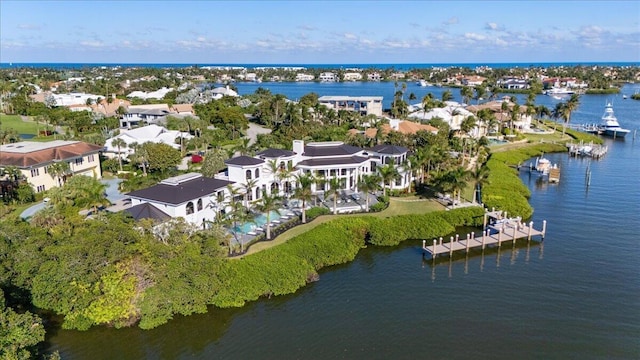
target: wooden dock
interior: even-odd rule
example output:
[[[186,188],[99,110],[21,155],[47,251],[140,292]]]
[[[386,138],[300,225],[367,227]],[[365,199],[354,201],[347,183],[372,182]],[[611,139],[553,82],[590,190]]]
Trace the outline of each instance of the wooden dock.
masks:
[[[540,236],[543,240],[546,232],[546,219],[543,223],[541,231],[533,228],[533,222],[526,224],[522,223],[519,218],[508,218],[500,211],[494,211],[490,212],[486,212],[484,218],[484,230],[477,236],[473,233],[467,234],[465,239],[458,236],[452,236],[448,242],[443,242],[443,238],[434,239],[432,243],[428,245],[427,240],[423,240],[423,250],[425,254],[428,253],[434,258],[438,255],[445,254],[452,256],[454,252],[463,250],[467,252],[471,249],[478,248],[484,249],[488,246],[496,246],[500,247],[503,242],[507,242],[525,238],[529,241],[535,236]],[[493,220],[493,223],[487,225],[487,220]]]

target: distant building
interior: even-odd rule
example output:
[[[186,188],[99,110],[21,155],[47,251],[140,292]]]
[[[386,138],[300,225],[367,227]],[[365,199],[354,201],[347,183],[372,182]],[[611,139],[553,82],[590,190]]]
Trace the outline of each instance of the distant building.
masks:
[[[346,81],[358,81],[362,80],[363,77],[361,73],[357,72],[345,72],[343,75],[343,80]]]
[[[48,168],[51,164],[59,162],[68,162],[70,173],[65,176],[83,175],[90,176],[97,179],[101,178],[99,155],[103,147],[78,141],[67,141],[57,140],[49,142],[31,142],[27,141],[0,145],[0,167],[9,166],[14,166],[18,168],[36,192],[42,192],[62,185],[62,179],[55,177],[49,173]]]
[[[338,81],[338,78],[336,74],[332,72],[324,72],[319,75],[319,80],[322,82],[334,82]]]
[[[340,110],[345,110],[357,112],[363,115],[367,115],[372,114],[378,116],[382,116],[382,106],[383,96],[323,96],[318,99],[319,103],[337,111]]]
[[[134,153],[134,149],[128,146],[134,143],[141,145],[147,142],[167,144],[176,149],[180,149],[180,138],[192,140],[193,136],[186,132],[182,132],[175,130],[168,130],[162,126],[154,125],[150,125],[129,130],[121,130],[120,134],[105,141],[104,152],[105,156],[112,158],[119,156],[125,158]],[[127,144],[119,149],[112,144],[115,139],[121,139]]]
[[[367,74],[367,77],[368,81],[373,81],[377,82],[381,81],[381,77],[380,73],[374,72],[375,73],[371,73]]]
[[[296,76],[295,81],[298,82],[302,82],[313,81],[315,78],[315,76],[313,75],[301,73],[297,73]]]

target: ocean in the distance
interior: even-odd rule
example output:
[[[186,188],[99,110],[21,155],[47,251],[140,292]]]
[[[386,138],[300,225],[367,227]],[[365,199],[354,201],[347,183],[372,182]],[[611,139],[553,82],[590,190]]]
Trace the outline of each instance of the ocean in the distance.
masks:
[[[28,67],[32,68],[77,69],[100,67],[114,67],[118,66],[125,67],[166,68],[182,68],[195,66],[202,67],[240,67],[249,68],[270,67],[285,68],[300,67],[310,69],[348,69],[352,68],[363,69],[395,69],[399,71],[408,71],[414,69],[444,68],[453,67],[464,67],[473,69],[477,67],[487,66],[493,68],[521,68],[540,67],[544,68],[566,66],[564,67],[587,66],[612,66],[616,67],[631,66],[640,66],[640,62],[542,62],[520,63],[513,62],[507,63],[388,63],[326,64],[277,64],[255,63],[237,64],[227,63],[117,63],[34,63],[4,62],[0,64],[0,69]]]

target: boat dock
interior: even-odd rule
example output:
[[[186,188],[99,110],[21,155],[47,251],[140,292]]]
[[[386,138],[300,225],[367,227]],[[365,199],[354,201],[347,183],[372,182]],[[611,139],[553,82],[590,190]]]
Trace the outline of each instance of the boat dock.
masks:
[[[486,249],[484,247],[496,245],[500,247],[503,242],[514,241],[525,238],[529,241],[535,236],[540,236],[543,240],[546,232],[546,220],[543,222],[541,231],[533,228],[533,221],[528,224],[522,223],[520,218],[507,218],[505,212],[492,210],[494,211],[484,213],[484,226],[480,236],[476,236],[473,232],[466,235],[466,238],[461,238],[456,233],[456,237],[451,236],[449,242],[443,242],[443,238],[433,239],[432,243],[428,245],[427,240],[423,240],[423,254],[429,253],[434,258],[439,255],[444,254],[452,256],[454,252],[463,250],[467,252],[471,249],[478,248]],[[489,220],[490,224],[486,225]]]
[[[569,154],[573,156],[588,156],[593,158],[598,159],[604,156],[608,152],[608,147],[604,145],[591,143],[586,143],[581,142],[577,144],[575,143],[566,143],[568,150]]]

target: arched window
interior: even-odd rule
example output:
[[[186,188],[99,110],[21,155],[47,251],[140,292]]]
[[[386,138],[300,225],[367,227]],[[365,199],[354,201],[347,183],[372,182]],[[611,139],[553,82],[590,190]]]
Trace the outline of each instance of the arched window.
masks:
[[[279,168],[281,171],[285,170],[285,165],[284,161],[281,161],[279,165]]]
[[[258,179],[260,175],[259,169],[255,169],[255,178]]]
[[[186,206],[186,214],[189,215],[194,213],[194,206],[193,202],[188,202]]]
[[[277,194],[279,191],[279,187],[278,183],[272,183],[271,186],[271,193],[273,194]]]
[[[385,157],[384,164],[389,164],[393,162],[393,159],[390,157]]]
[[[200,211],[203,209],[203,203],[202,199],[199,199],[197,203],[197,210]]]
[[[256,187],[255,192],[256,193],[255,196],[256,199],[260,199],[261,195],[261,191],[260,187]]]
[[[252,174],[251,170],[246,170],[246,178],[247,180],[251,180],[252,178]]]

